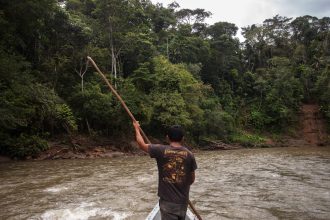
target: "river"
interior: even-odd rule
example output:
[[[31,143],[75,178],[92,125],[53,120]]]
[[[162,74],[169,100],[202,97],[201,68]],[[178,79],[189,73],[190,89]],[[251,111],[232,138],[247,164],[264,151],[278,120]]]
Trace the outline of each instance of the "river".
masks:
[[[196,172],[196,180],[191,189],[191,200],[205,220],[230,219],[314,219],[330,219],[330,147],[318,148],[288,148],[250,149],[196,153],[198,168]],[[13,162],[0,164],[0,219],[113,219],[117,220],[124,219],[133,220],[144,219],[154,206],[157,200],[157,171],[155,161],[147,157],[134,156],[109,159],[99,159],[67,160],[24,162]]]

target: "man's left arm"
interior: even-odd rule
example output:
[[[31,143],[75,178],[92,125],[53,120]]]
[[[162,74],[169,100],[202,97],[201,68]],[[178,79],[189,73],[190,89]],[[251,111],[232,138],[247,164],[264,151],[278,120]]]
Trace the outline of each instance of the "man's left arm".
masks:
[[[191,183],[189,184],[193,184],[195,181],[195,170],[197,169],[197,165],[194,155],[191,155],[192,162],[191,165],[191,170],[190,177]]]
[[[194,183],[195,181],[195,171],[194,171],[192,172],[191,173],[191,178],[190,185]]]

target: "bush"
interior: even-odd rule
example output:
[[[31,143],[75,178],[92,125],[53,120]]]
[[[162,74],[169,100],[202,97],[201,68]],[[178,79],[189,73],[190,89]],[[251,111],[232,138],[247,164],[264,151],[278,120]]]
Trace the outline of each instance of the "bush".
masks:
[[[234,133],[236,134],[231,135],[230,140],[233,142],[238,143],[246,147],[252,147],[258,144],[265,142],[265,138],[262,137],[256,134],[238,133]]]
[[[68,132],[77,130],[77,127],[76,120],[70,108],[67,104],[56,104],[55,109],[55,118],[58,124],[59,124],[65,128]]]
[[[330,72],[329,68],[328,68],[324,70],[318,78],[317,82],[316,83],[316,87],[318,95],[318,98],[321,106],[321,110],[326,120],[328,129],[330,132]]]
[[[270,118],[264,113],[255,109],[254,109],[252,110],[251,111],[248,120],[248,124],[253,128],[260,131],[260,130],[264,129],[269,122],[270,120]]]
[[[20,136],[16,138],[6,136],[8,137],[4,139],[3,138],[0,144],[3,146],[1,150],[4,153],[9,156],[13,158],[22,159],[24,159],[30,156],[33,157],[37,156],[39,153],[47,149],[48,149],[48,145],[46,141],[38,136],[25,134],[23,133],[24,134],[20,134]]]

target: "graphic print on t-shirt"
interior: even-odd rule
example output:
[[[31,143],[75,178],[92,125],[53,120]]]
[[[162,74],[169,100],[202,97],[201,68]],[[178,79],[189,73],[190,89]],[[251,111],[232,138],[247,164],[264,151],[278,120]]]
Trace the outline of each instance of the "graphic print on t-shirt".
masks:
[[[168,162],[163,165],[164,176],[163,180],[166,182],[171,183],[176,183],[178,184],[183,182],[185,178],[185,171],[184,162],[187,157],[188,153],[189,152],[184,151],[180,151],[176,150],[166,149],[164,153],[164,158],[168,158]]]

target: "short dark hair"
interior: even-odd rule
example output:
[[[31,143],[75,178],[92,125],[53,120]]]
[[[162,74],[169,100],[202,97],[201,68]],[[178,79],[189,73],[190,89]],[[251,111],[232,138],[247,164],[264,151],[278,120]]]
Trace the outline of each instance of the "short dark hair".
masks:
[[[182,141],[184,135],[184,131],[180,125],[174,125],[170,127],[169,127],[167,131],[167,135],[171,142],[172,141],[178,142]]]

